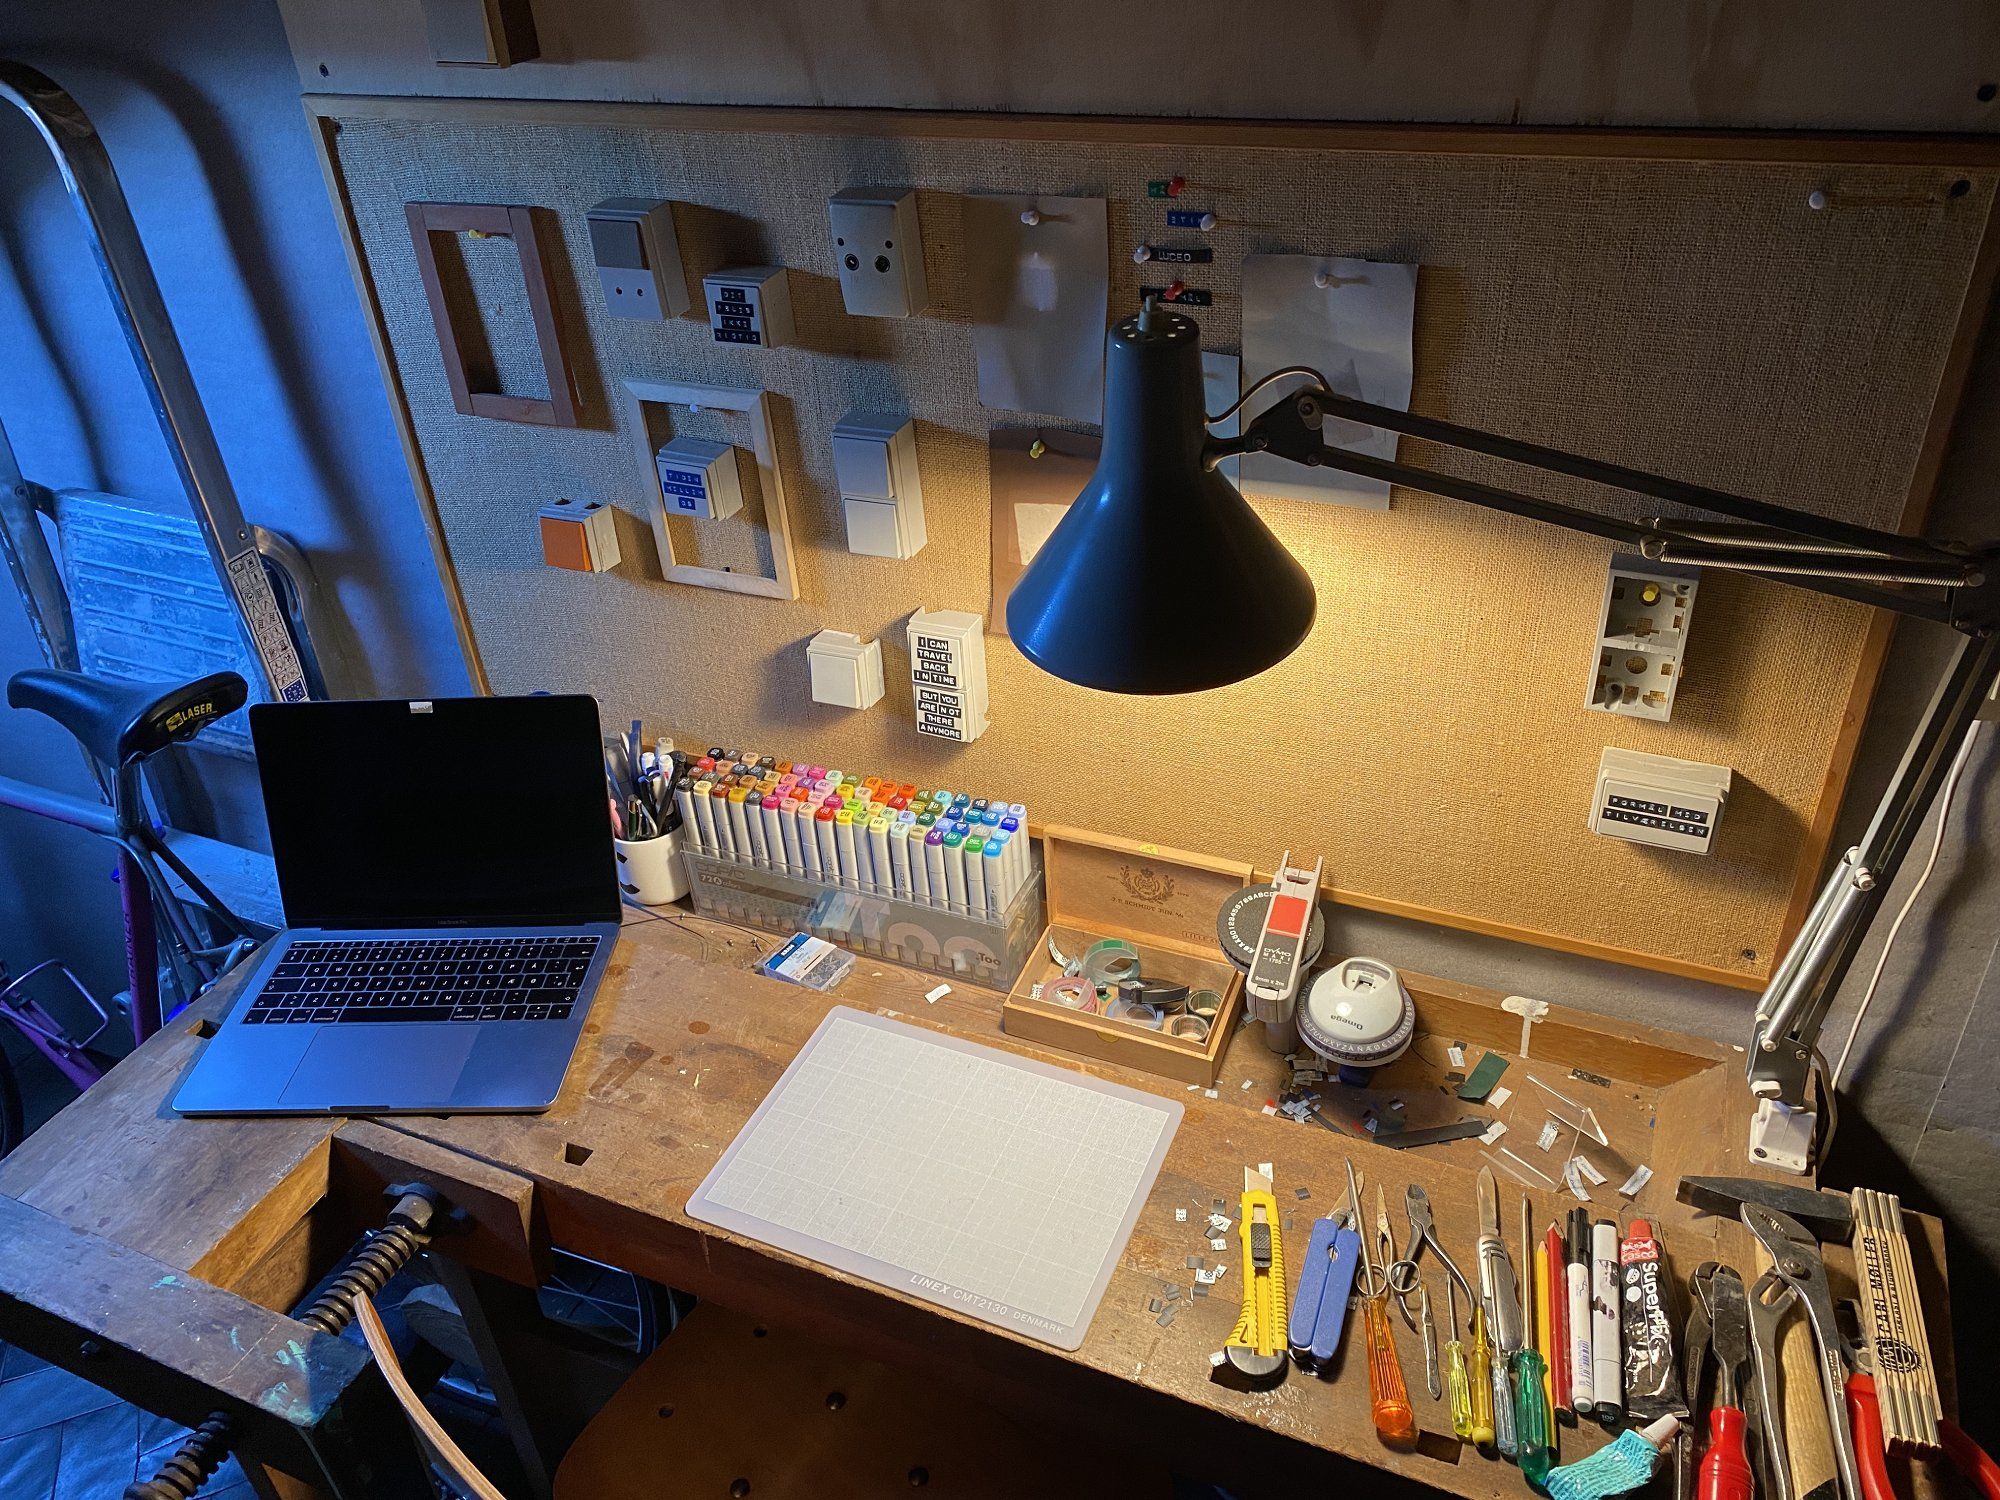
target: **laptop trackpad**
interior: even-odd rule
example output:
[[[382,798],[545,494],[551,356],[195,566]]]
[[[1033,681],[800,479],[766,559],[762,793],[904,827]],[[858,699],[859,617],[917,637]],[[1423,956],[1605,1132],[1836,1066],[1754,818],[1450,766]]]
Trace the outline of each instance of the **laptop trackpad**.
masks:
[[[330,1025],[319,1031],[282,1093],[280,1107],[322,1108],[341,1113],[363,1113],[396,1110],[446,1112],[460,1074],[481,1027],[368,1025]]]

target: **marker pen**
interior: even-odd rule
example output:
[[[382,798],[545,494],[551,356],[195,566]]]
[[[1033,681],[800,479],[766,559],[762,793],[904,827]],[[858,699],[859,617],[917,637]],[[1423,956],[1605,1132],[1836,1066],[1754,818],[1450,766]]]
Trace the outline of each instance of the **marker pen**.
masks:
[[[715,849],[720,857],[731,859],[736,858],[736,847],[727,813],[730,785],[726,780],[719,779],[711,785],[710,794],[712,825],[715,837]]]
[[[932,898],[926,852],[926,830],[915,818],[909,821],[908,854],[910,898],[919,903],[929,904]]]
[[[799,841],[799,809],[804,805],[794,789],[780,797],[777,807],[780,851],[785,871],[790,874],[802,874],[804,870],[803,857]]]
[[[870,818],[868,826],[868,839],[872,888],[880,894],[891,894],[894,888],[890,844],[890,831],[895,822],[894,816],[886,811],[879,811]]]
[[[909,852],[909,835],[913,825],[893,818],[887,830],[891,892],[897,899],[910,900],[912,893]]]
[[[857,852],[853,828],[855,813],[853,807],[841,806],[834,815],[834,832],[840,883],[852,887],[856,885],[861,871],[861,857]]]
[[[1567,1240],[1566,1281],[1568,1311],[1567,1328],[1570,1350],[1571,1401],[1578,1418],[1589,1415],[1593,1410],[1595,1382],[1592,1347],[1592,1315],[1590,1303],[1590,1251],[1591,1229],[1588,1211],[1577,1207],[1569,1215]]]
[[[944,844],[945,834],[934,825],[925,834],[925,856],[930,905],[945,907],[949,902],[949,883],[947,879]]]
[[[766,862],[771,869],[782,871],[788,868],[784,840],[784,829],[789,820],[784,815],[784,801],[775,790],[765,794],[760,809],[764,840]]]
[[[1006,878],[1004,836],[996,833],[985,844],[982,861],[985,871],[986,913],[989,919],[996,919],[1004,914],[1010,902],[1005,887]]]
[[[972,815],[983,817],[988,804],[988,799],[981,797],[972,800],[969,805]]]
[[[752,863],[761,866],[769,866],[769,848],[766,841],[762,815],[763,793],[753,788],[746,793],[743,805]]]
[[[701,811],[705,810],[707,799],[699,790],[701,783],[693,777],[683,777],[676,787],[676,802],[688,840],[697,851],[706,853],[708,845],[701,826]],[[697,809],[698,796],[703,807]]]
[[[1622,1362],[1619,1325],[1618,1278],[1618,1232],[1615,1223],[1600,1219],[1592,1224],[1592,1334],[1593,1414],[1608,1427],[1621,1420],[1623,1412]]]
[[[808,802],[802,800],[794,805],[794,821],[796,825],[797,855],[799,866],[806,878],[816,881],[822,879],[820,858],[815,830],[816,809]]]
[[[711,761],[719,762],[729,757],[729,753],[724,748],[717,746],[708,747],[706,754]]]
[[[984,841],[976,834],[965,839],[962,846],[965,872],[966,902],[969,913],[975,917],[983,917],[987,909],[987,895],[985,883]]]
[[[835,835],[836,810],[823,804],[814,815],[814,831],[819,860],[818,879],[826,883],[837,883],[840,877],[840,866]]]
[[[964,911],[967,905],[967,896],[964,853],[964,835],[954,829],[944,835],[942,842],[948,901],[953,910]]]
[[[987,857],[998,862],[998,876],[989,876],[989,896],[994,898],[998,914],[1003,914],[1010,909],[1018,889],[1015,871],[1014,837],[1003,831],[995,831],[986,838]]]
[[[757,763],[760,769],[769,771],[775,769],[777,762],[775,756],[765,755],[758,758]]]
[[[740,783],[730,788],[726,802],[726,810],[735,857],[740,861],[749,862],[754,858],[754,850],[751,841],[745,804],[749,795],[749,787]]]

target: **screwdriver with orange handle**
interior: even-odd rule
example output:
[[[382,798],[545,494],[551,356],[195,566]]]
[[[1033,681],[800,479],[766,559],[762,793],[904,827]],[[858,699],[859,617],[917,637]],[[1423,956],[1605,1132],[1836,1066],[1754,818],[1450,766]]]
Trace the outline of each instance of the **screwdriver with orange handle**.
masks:
[[[1371,1418],[1381,1441],[1393,1447],[1413,1446],[1416,1439],[1416,1423],[1395,1345],[1387,1309],[1389,1287],[1386,1268],[1377,1265],[1369,1253],[1368,1235],[1361,1238],[1361,1280],[1370,1394]],[[1389,1226],[1385,1195],[1378,1182],[1377,1201],[1377,1248],[1388,1257],[1394,1258],[1394,1238]],[[1359,1203],[1351,1160],[1346,1163],[1350,1201]]]

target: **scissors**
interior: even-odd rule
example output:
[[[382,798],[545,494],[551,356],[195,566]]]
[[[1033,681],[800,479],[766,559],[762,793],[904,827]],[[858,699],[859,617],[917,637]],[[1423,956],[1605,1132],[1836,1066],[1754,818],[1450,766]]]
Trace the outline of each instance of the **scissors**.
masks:
[[[1387,1268],[1388,1287],[1395,1294],[1404,1322],[1413,1331],[1418,1331],[1419,1324],[1410,1307],[1410,1298],[1422,1290],[1418,1263],[1427,1245],[1432,1249],[1450,1277],[1465,1294],[1469,1307],[1477,1307],[1478,1299],[1436,1235],[1431,1207],[1424,1189],[1413,1183],[1406,1188],[1405,1203],[1410,1229],[1409,1240],[1401,1256],[1389,1261]],[[1389,1238],[1386,1213],[1378,1189],[1378,1232],[1385,1241]]]

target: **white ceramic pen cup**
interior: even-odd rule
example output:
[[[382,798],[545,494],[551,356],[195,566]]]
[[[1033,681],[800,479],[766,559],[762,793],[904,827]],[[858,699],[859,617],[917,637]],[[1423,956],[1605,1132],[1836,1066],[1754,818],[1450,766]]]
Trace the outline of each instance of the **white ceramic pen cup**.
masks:
[[[689,893],[690,886],[685,863],[681,857],[680,831],[638,842],[614,838],[618,879],[622,894],[641,904],[653,906],[679,901]]]

